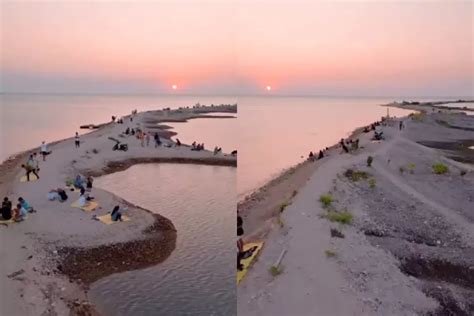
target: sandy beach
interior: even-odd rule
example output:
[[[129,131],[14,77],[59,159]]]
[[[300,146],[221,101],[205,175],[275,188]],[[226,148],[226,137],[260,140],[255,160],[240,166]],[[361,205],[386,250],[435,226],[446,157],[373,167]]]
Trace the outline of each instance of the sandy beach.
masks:
[[[161,216],[131,204],[105,190],[93,188],[91,194],[99,205],[95,211],[88,212],[69,206],[79,198],[79,193],[68,191],[69,199],[63,203],[47,200],[47,194],[51,189],[64,188],[66,179],[74,178],[77,174],[99,176],[122,170],[139,163],[193,163],[236,167],[236,157],[225,153],[214,154],[209,150],[192,151],[188,145],[175,147],[169,136],[176,134],[161,123],[169,121],[184,121],[201,117],[209,117],[208,113],[220,112],[236,114],[237,105],[222,105],[142,112],[133,115],[133,122],[128,115],[122,124],[112,123],[104,124],[90,133],[81,136],[81,148],[74,148],[74,137],[48,144],[52,152],[44,162],[40,160],[40,180],[20,183],[20,177],[25,173],[21,166],[31,153],[40,149],[33,149],[15,156],[0,165],[0,191],[2,198],[7,195],[14,203],[21,195],[38,211],[29,215],[25,221],[18,223],[1,223],[0,229],[2,265],[1,270],[2,297],[0,303],[2,315],[97,315],[87,299],[87,285],[101,278],[114,273],[143,268],[160,263],[170,255],[175,246],[177,232],[172,222]],[[152,138],[149,146],[142,147],[140,141],[133,136],[122,135],[127,127],[138,128],[153,133],[158,132],[164,144],[156,149]],[[104,215],[111,211],[115,205],[128,206],[124,213],[132,220],[109,225],[92,219],[93,215]],[[112,151],[114,143],[109,136],[128,144],[128,151]]]
[[[365,133],[357,130],[350,139],[360,139],[360,149],[343,155],[339,146],[332,147],[323,159],[312,162],[307,161],[290,169],[239,203],[238,209],[244,219],[245,241],[266,241],[263,250],[238,288],[239,315],[469,315],[474,312],[472,301],[474,274],[473,240],[474,230],[473,160],[474,150],[468,149],[474,139],[474,117],[466,115],[464,108],[447,108],[441,102],[419,103],[415,104],[389,104],[418,112],[408,117],[388,120],[386,126],[380,126],[386,140],[372,141],[373,132]],[[286,251],[280,265],[270,273],[283,251]],[[330,197],[325,207],[320,199],[323,194]],[[434,173],[440,165],[447,167],[447,172]],[[404,129],[399,129],[399,120],[404,122]],[[373,158],[371,166],[366,163],[369,156]]]

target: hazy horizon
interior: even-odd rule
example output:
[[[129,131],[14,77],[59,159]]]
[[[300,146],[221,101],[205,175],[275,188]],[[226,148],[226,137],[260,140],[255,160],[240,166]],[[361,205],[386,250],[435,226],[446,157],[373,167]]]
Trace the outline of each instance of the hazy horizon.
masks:
[[[416,2],[384,1],[376,3],[368,1],[288,1],[210,0],[144,1],[132,2],[35,2],[1,1],[2,58],[0,92],[18,94],[166,95],[305,96],[363,97],[436,97],[457,96],[472,97],[474,89],[473,34],[473,3],[469,1],[420,1]],[[171,85],[177,85],[175,92]]]

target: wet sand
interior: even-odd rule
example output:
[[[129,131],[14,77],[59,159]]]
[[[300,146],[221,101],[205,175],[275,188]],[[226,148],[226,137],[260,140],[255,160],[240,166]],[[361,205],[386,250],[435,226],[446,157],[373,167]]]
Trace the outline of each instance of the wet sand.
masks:
[[[382,127],[387,140],[379,142],[371,142],[372,133],[359,134],[361,149],[350,154],[340,154],[341,148],[330,149],[328,157],[316,162],[305,162],[291,169],[239,204],[239,209],[244,219],[245,239],[249,241],[265,239],[264,249],[238,290],[239,315],[313,315],[470,315],[474,312],[472,287],[474,259],[473,255],[474,225],[473,166],[453,157],[469,157],[465,147],[474,139],[474,118],[466,115],[458,109],[448,109],[439,104],[430,103],[402,106],[423,113],[402,118],[406,127],[400,132],[397,119]],[[352,217],[350,225],[328,221],[327,215],[348,211]],[[269,271],[283,250],[287,251],[282,261],[279,275],[273,276]],[[443,163],[450,171],[445,174],[433,174],[434,163]],[[328,207],[323,207],[319,200],[322,194],[330,194],[333,200]],[[362,178],[346,177],[348,169],[362,173]],[[451,146],[423,146],[434,141],[455,144]],[[368,167],[366,160],[369,155],[373,157],[372,167]]]
[[[191,163],[236,166],[236,157],[226,154],[215,155],[208,151],[193,151],[186,145],[170,148],[163,146],[155,148],[152,138],[149,146],[142,147],[140,141],[134,137],[123,135],[126,127],[141,128],[146,131],[157,132],[161,135],[163,143],[173,144],[167,133],[156,126],[167,120],[189,120],[213,112],[237,113],[236,104],[219,106],[142,112],[133,116],[133,123],[128,116],[124,118],[124,124],[108,123],[86,135],[81,135],[81,148],[75,148],[73,138],[63,140],[49,144],[50,154],[45,162],[40,160],[40,180],[21,184],[19,179],[24,173],[20,166],[35,149],[19,154],[0,165],[0,194],[15,202],[19,196],[24,197],[38,212],[30,214],[24,222],[0,224],[1,252],[1,270],[2,298],[0,303],[2,315],[96,315],[93,306],[87,302],[87,287],[91,282],[113,273],[142,268],[162,262],[174,249],[177,233],[171,221],[159,215],[131,204],[105,190],[94,188],[91,194],[100,205],[94,212],[86,212],[69,205],[79,197],[78,193],[68,191],[69,199],[63,203],[47,200],[48,191],[59,187],[65,188],[65,180],[79,174],[96,176],[123,170],[136,163]],[[93,215],[105,215],[116,205],[129,206],[124,213],[130,217],[131,221],[107,225],[92,219]],[[114,143],[109,136],[129,145],[129,151],[112,151]]]

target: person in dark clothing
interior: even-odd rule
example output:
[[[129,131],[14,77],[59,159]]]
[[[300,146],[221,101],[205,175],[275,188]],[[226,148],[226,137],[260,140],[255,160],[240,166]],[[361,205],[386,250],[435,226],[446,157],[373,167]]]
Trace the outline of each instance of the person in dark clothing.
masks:
[[[311,150],[308,156],[308,160],[313,161],[314,161],[314,155],[312,151]]]
[[[68,199],[68,195],[67,195],[66,191],[60,188],[59,189],[58,187],[57,192],[61,200],[60,201],[62,202],[67,200]]]
[[[154,136],[155,145],[155,149],[156,148],[161,145],[161,141],[158,133],[156,132]]]
[[[35,168],[28,164],[22,164],[21,167],[25,169],[26,173],[27,181],[30,181],[30,174],[33,173],[39,180],[39,176],[38,173],[37,173]]]
[[[318,156],[318,160],[324,158],[324,154],[322,150],[321,149]]]
[[[5,197],[2,203],[1,213],[3,220],[10,220],[12,217],[12,205],[11,201],[9,201],[8,197]]]
[[[181,143],[179,139],[176,139],[176,146],[181,146]]]
[[[91,190],[93,186],[93,178],[90,176],[88,176],[86,182],[86,187],[88,191],[92,191]]]
[[[122,221],[122,215],[120,211],[120,206],[116,205],[118,206],[115,206],[111,214],[112,221]]]

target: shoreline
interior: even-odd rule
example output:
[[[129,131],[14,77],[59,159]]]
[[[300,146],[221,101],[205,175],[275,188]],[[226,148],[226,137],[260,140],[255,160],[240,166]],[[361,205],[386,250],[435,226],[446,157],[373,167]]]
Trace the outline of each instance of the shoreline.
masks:
[[[439,108],[431,102],[406,105],[401,108],[421,113],[402,117],[382,128],[387,139],[381,142],[371,142],[372,133],[364,134],[353,133],[350,137],[359,137],[361,141],[360,149],[354,153],[340,155],[337,148],[329,150],[329,156],[315,162],[304,162],[294,166],[239,203],[240,212],[244,219],[245,241],[265,240],[265,245],[243,283],[238,288],[238,301],[242,315],[300,313],[381,315],[395,314],[468,315],[471,310],[469,299],[474,293],[468,282],[462,280],[472,280],[470,269],[474,263],[474,257],[464,255],[474,249],[472,240],[474,218],[467,210],[472,208],[472,195],[468,192],[473,182],[474,166],[459,162],[463,156],[474,154],[464,150],[474,135],[468,126],[474,123],[473,119],[456,108]],[[340,213],[346,210],[352,215],[350,224],[333,223],[327,219],[328,212]],[[432,165],[436,162],[446,164],[451,172],[446,176],[433,174]],[[352,180],[343,172],[349,169],[367,174],[368,180]],[[284,249],[286,253],[277,275],[270,274],[269,270],[280,257]],[[328,209],[322,207],[318,197],[325,194],[332,196],[333,202]],[[366,158],[373,154],[374,162],[372,167],[367,167]],[[399,132],[398,120],[403,120],[408,126]],[[373,187],[367,184],[373,180]]]
[[[144,163],[187,163],[236,167],[237,157],[226,154],[213,155],[209,150],[191,151],[189,146],[171,147],[140,146],[140,141],[131,136],[121,135],[126,127],[138,127],[146,131],[156,132],[153,127],[168,119],[188,120],[200,117],[202,113],[222,112],[236,113],[237,105],[223,105],[219,106],[141,112],[133,115],[133,123],[128,115],[124,117],[124,124],[106,123],[88,133],[82,134],[80,149],[74,148],[72,137],[47,144],[52,152],[45,162],[40,161],[40,180],[29,183],[19,183],[18,178],[23,173],[20,166],[36,148],[26,150],[0,164],[0,193],[13,199],[23,195],[38,212],[30,215],[25,222],[0,225],[0,235],[6,246],[2,251],[2,283],[8,290],[1,312],[7,314],[46,314],[98,315],[86,297],[89,284],[110,274],[144,268],[164,261],[174,250],[177,233],[172,222],[166,218],[128,202],[106,190],[94,188],[92,193],[99,205],[95,212],[90,213],[70,208],[69,204],[77,198],[76,193],[68,192],[69,198],[65,203],[47,201],[46,194],[51,188],[64,187],[65,178],[72,178],[77,174],[99,176],[124,170],[133,165]],[[100,215],[112,209],[113,205],[129,206],[126,214],[133,220],[109,225],[91,219],[92,214]],[[111,136],[129,144],[129,152],[112,151]],[[164,143],[175,144],[164,132],[157,130]],[[24,251],[29,252],[28,261],[24,260]]]

